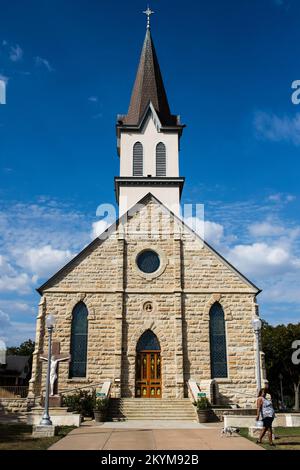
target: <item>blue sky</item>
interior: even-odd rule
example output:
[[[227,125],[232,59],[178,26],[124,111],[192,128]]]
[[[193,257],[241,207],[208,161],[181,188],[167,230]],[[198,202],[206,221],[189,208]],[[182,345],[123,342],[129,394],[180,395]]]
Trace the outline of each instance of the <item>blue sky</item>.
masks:
[[[101,203],[114,203],[113,177],[119,172],[114,125],[116,114],[126,113],[145,31],[144,2],[106,2],[99,0],[2,1],[0,15],[0,78],[7,80],[7,105],[0,105],[0,336],[9,346],[33,336],[39,296],[34,289],[91,240],[97,219],[96,208]],[[262,317],[272,323],[299,321],[300,314],[300,229],[299,192],[300,108],[291,102],[291,83],[300,78],[299,45],[300,2],[296,0],[267,0],[153,1],[152,31],[172,111],[180,115],[187,126],[182,141],[180,173],[187,178],[182,202],[205,203],[206,233],[208,241],[264,290],[259,299]]]

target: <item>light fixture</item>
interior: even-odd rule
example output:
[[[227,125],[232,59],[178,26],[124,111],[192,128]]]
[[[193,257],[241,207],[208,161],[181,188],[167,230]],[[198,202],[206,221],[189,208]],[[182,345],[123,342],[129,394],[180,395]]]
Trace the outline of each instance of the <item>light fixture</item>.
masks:
[[[259,332],[261,330],[262,324],[261,320],[258,318],[256,318],[252,320],[252,325],[255,332]]]
[[[46,320],[46,324],[47,328],[54,328],[56,321],[55,316],[53,314],[49,314],[48,316],[47,314]]]
[[[261,380],[261,365],[260,360],[261,362],[260,353],[260,333],[259,335],[262,325],[262,321],[257,317],[252,320],[252,326],[255,334],[256,344],[256,371],[257,387],[258,393],[260,390],[262,385]]]

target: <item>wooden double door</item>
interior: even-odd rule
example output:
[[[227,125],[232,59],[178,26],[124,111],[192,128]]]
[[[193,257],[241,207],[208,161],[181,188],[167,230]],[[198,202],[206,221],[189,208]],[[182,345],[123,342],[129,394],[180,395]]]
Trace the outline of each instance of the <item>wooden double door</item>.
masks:
[[[161,398],[162,394],[161,366],[161,355],[160,351],[142,351],[137,353],[136,364],[136,381],[135,394],[137,398]]]

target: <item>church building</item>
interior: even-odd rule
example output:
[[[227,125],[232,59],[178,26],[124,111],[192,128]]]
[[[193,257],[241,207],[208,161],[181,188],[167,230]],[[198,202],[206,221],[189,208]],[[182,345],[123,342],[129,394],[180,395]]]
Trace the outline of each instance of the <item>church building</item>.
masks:
[[[61,354],[70,357],[70,361],[62,361],[59,366],[57,386],[58,391],[98,384],[111,381],[111,397],[157,400],[164,399],[172,400],[189,398],[189,381],[194,381],[216,405],[228,404],[254,407],[257,387],[256,366],[256,343],[251,321],[259,316],[256,298],[261,291],[188,226],[181,218],[180,203],[185,179],[180,173],[179,157],[180,143],[185,127],[178,116],[171,113],[170,107],[152,37],[148,17],[147,29],[127,115],[118,115],[116,124],[118,153],[120,160],[120,174],[115,179],[116,200],[119,206],[119,219],[72,260],[38,289],[41,296],[36,327],[36,347],[33,357],[33,368],[30,390],[31,396],[40,396],[45,387],[47,363],[40,358],[47,350],[48,337],[45,319],[50,312],[57,317],[52,339]]]

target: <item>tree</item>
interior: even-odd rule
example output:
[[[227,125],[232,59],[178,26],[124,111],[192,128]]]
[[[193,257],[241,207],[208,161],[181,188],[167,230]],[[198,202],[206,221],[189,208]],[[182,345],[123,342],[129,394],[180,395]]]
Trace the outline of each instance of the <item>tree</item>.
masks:
[[[28,341],[23,342],[20,346],[16,347],[11,347],[7,348],[7,355],[29,356],[31,357],[34,351],[35,345],[35,343],[30,339],[26,340]]]
[[[265,354],[265,360],[267,373],[267,377],[276,400],[280,400],[280,392],[279,375],[282,374],[286,393],[290,396],[294,396],[294,406],[295,410],[299,411],[300,372],[300,365],[292,363],[292,356],[294,351],[292,347],[294,341],[300,340],[300,323],[294,324],[271,326],[267,322],[263,322],[262,333],[262,349]]]

